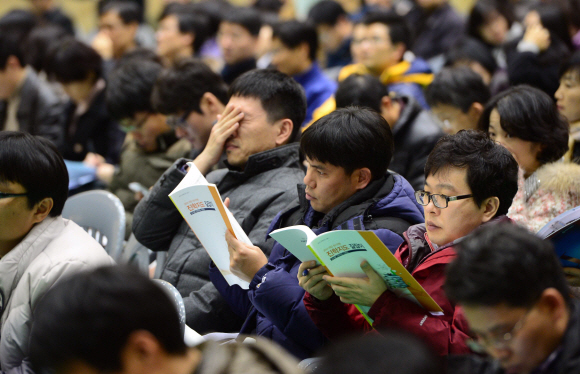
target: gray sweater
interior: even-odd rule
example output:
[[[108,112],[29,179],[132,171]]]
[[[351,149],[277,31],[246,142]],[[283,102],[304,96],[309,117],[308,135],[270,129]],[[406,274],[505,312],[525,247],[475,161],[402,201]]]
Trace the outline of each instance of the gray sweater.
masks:
[[[180,159],[162,175],[153,188],[150,194],[140,202],[135,210],[133,224],[133,231],[138,241],[153,251],[168,251],[167,259],[161,274],[161,278],[173,284],[180,292],[184,298],[187,325],[202,334],[214,331],[238,331],[244,318],[234,314],[209,279],[209,270],[210,258],[205,250],[169,198],[168,194],[175,188],[185,175],[181,168],[186,160]],[[223,199],[229,197],[231,201],[229,208],[252,242],[269,255],[274,240],[266,240],[266,233],[271,222],[278,213],[297,201],[296,185],[302,182],[304,175],[299,159],[298,144],[293,143],[250,156],[244,171],[239,171],[224,169],[214,171],[207,175],[208,182],[216,184]]]

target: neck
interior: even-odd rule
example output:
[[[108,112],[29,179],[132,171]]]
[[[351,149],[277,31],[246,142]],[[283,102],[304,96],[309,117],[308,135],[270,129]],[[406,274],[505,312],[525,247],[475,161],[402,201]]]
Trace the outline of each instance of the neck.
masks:
[[[305,59],[298,67],[298,71],[294,74],[293,75],[303,74],[304,73],[311,69],[313,65],[313,62],[308,59]]]
[[[195,348],[189,348],[185,355],[173,356],[168,359],[167,368],[167,373],[178,374],[189,374],[193,373],[200,363],[202,358],[202,354],[200,350]]]
[[[12,81],[12,85],[11,96],[15,93],[18,88],[22,86],[23,83],[27,76],[27,71],[25,67],[21,67],[19,68],[15,68],[13,72],[13,76],[14,78]]]
[[[126,53],[136,48],[136,46],[135,42],[132,42],[124,47],[123,47],[116,51],[114,51],[113,56],[115,59],[119,59],[120,58]]]
[[[19,244],[22,239],[23,238],[20,238],[15,240],[9,241],[4,241],[0,242],[0,258],[4,257],[7,253],[8,253]]]
[[[173,66],[176,62],[182,58],[186,58],[191,57],[194,55],[194,51],[192,46],[191,45],[179,49],[175,51],[172,55],[165,58],[168,62],[167,66]]]

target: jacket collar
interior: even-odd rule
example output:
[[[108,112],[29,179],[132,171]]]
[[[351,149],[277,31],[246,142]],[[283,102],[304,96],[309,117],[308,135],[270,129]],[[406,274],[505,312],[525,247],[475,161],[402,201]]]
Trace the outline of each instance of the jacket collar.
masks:
[[[65,227],[65,220],[60,216],[56,217],[48,217],[41,222],[35,225],[19,244],[4,256],[0,261],[0,289],[3,294],[3,303],[2,308],[6,306],[14,289],[27,268],[34,260],[48,245],[52,240],[60,234]]]
[[[293,77],[299,84],[303,86],[304,85],[308,82],[314,79],[314,78],[322,73],[316,62],[313,62],[310,68],[303,72],[295,75]]]
[[[399,98],[403,101],[402,107],[403,106],[402,110],[398,119],[393,127],[392,132],[395,137],[403,128],[408,126],[413,123],[416,117],[422,110],[422,108],[418,102],[414,98],[407,96],[403,96]]]

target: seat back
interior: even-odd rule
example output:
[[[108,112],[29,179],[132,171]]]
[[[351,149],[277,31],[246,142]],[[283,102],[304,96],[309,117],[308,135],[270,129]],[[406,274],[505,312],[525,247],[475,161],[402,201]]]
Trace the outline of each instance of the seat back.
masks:
[[[92,190],[75,195],[69,198],[65,204],[62,215],[64,218],[69,219],[76,223],[83,228],[104,247],[108,254],[116,261],[118,260],[122,250],[125,233],[125,210],[120,200],[113,194],[109,192],[101,190]]]
[[[135,266],[142,274],[149,276],[149,249],[144,246],[138,242],[134,234],[131,234],[120,256],[118,263],[121,264],[127,264],[131,266]]]
[[[170,299],[174,302],[178,312],[181,328],[181,332],[183,336],[185,334],[186,320],[186,314],[182,296],[174,286],[168,282],[160,279],[153,279],[153,281],[159,284],[166,292]]]

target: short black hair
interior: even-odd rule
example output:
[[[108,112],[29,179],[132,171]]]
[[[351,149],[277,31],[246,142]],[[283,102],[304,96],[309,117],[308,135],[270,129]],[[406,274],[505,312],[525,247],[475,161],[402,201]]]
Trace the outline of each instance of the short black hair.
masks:
[[[252,70],[245,73],[236,79],[229,88],[228,93],[229,99],[233,96],[254,98],[259,100],[263,108],[267,114],[268,121],[272,122],[287,118],[291,120],[293,124],[293,130],[291,140],[295,139],[301,127],[306,115],[306,98],[304,90],[294,79],[278,71],[269,69],[263,69],[261,70]]]
[[[121,1],[114,1],[106,2],[104,6],[99,9],[99,17],[107,13],[112,11],[118,14],[122,21],[125,25],[133,23],[143,23],[143,11],[140,5],[133,1],[119,0]]]
[[[31,209],[44,198],[52,198],[53,206],[49,215],[53,217],[60,216],[68,196],[69,175],[62,157],[53,143],[44,138],[20,132],[0,131],[0,181],[18,183],[24,187],[27,194],[28,204]]]
[[[289,49],[293,49],[305,43],[309,46],[309,59],[312,61],[316,61],[316,57],[318,49],[318,38],[315,26],[309,22],[302,22],[294,20],[282,22],[274,25],[272,37],[278,39]]]
[[[518,188],[517,180],[518,176],[518,164],[509,151],[499,144],[490,139],[486,134],[475,130],[461,130],[457,134],[444,136],[437,143],[427,159],[425,167],[425,178],[451,167],[454,168],[467,169],[466,181],[472,192],[475,203],[479,208],[486,199],[494,196],[499,199],[500,204],[495,216],[506,215]]]
[[[35,27],[37,23],[35,15],[28,11],[17,9],[9,12],[0,19],[0,70],[4,70],[6,66],[7,61],[10,56],[15,56],[23,67],[26,64],[23,46],[31,30]]]
[[[57,81],[64,84],[86,80],[91,74],[95,83],[103,75],[102,70],[103,62],[101,57],[94,49],[72,37],[68,37],[61,41],[59,44],[55,45],[49,56],[48,71],[55,76]]]
[[[508,23],[509,28],[515,20],[512,3],[508,1],[498,0],[478,0],[473,6],[468,18],[466,30],[467,35],[482,41],[480,31],[482,27],[488,23],[493,16],[497,14],[503,16]]]
[[[432,83],[427,87],[425,97],[430,106],[442,105],[449,105],[461,109],[462,112],[467,113],[471,107],[473,103],[479,103],[483,105],[487,103],[491,96],[490,91],[483,81],[480,75],[469,68],[464,66],[452,68],[444,68],[436,75]]]
[[[380,23],[387,26],[391,43],[395,45],[399,43],[403,43],[407,50],[411,48],[413,39],[412,32],[405,18],[391,11],[371,11],[364,16],[362,23],[367,26],[376,23]]]
[[[376,77],[366,74],[368,75],[353,74],[346,78],[346,79],[339,83],[335,96],[336,106],[338,108],[342,108],[350,106],[367,107],[381,114],[381,103],[384,96],[388,95],[387,88]]]
[[[194,7],[190,4],[170,3],[164,9],[159,19],[159,21],[170,16],[177,17],[179,30],[181,34],[189,33],[193,34],[194,38],[192,46],[194,51],[198,52],[203,44],[208,38],[210,34],[210,24],[209,18],[204,12],[196,12]]]
[[[35,27],[29,34],[24,47],[24,59],[27,64],[34,68],[34,70],[38,72],[43,71],[47,72],[48,68],[48,57],[55,45],[59,44],[68,34],[64,28],[54,24],[49,24]]]
[[[308,14],[308,19],[316,25],[324,25],[335,26],[338,21],[340,17],[348,17],[347,13],[344,9],[341,4],[336,1],[332,0],[323,0],[313,5]]]
[[[564,74],[569,72],[575,75],[576,80],[580,83],[580,51],[575,51],[570,57],[570,58],[563,63],[560,70],[560,80]]]
[[[148,61],[153,62],[157,64],[162,65],[162,61],[159,55],[158,55],[152,50],[148,48],[141,47],[137,47],[123,54],[117,61],[116,68],[128,62],[133,60],[142,61]]]
[[[143,61],[132,59],[113,70],[109,75],[106,91],[106,101],[109,112],[113,118],[119,119],[132,118],[138,112],[156,113],[151,104],[151,96],[155,82],[162,69],[161,65],[151,61]]]
[[[537,156],[537,160],[542,164],[553,162],[558,160],[568,151],[569,127],[568,123],[558,110],[552,98],[541,90],[525,85],[519,85],[511,88],[493,97],[486,106],[480,118],[478,125],[478,129],[488,134],[489,128],[490,114],[495,108],[498,112],[500,117],[500,124],[502,128],[508,135],[532,142],[541,144],[542,148]]]
[[[257,37],[259,33],[262,26],[262,20],[259,11],[254,8],[248,7],[234,7],[226,12],[221,21],[239,25],[246,29],[252,36]]]
[[[180,322],[175,304],[161,287],[134,269],[110,266],[76,274],[59,282],[50,289],[40,301],[34,311],[34,318],[30,338],[30,357],[34,367],[42,369],[58,369],[76,361],[85,363],[101,372],[111,372],[123,370],[121,354],[131,333],[140,330],[144,330],[152,334],[168,354],[184,355],[187,349],[182,336]]]
[[[300,140],[300,148],[304,156],[316,161],[342,167],[349,176],[354,170],[366,167],[371,171],[373,181],[382,178],[386,173],[394,152],[394,142],[391,130],[385,119],[374,110],[352,106],[354,107],[341,108],[319,119],[304,131]]]
[[[429,347],[417,337],[401,330],[383,331],[379,334],[367,334],[363,336],[350,337],[327,348],[321,353],[322,358],[316,370],[316,374],[349,374],[353,373],[382,374],[386,372],[400,374],[443,374],[442,358],[437,357]]]
[[[168,115],[191,111],[201,113],[200,102],[203,95],[207,92],[212,93],[219,101],[225,105],[228,101],[227,86],[223,81],[221,76],[211,70],[205,63],[200,60],[190,59],[185,59],[179,61],[175,66],[163,70],[157,79],[152,94],[152,103],[155,110],[161,113]]]
[[[494,306],[505,304],[511,307],[519,307],[530,308],[536,303],[545,289],[554,288],[558,290],[566,302],[570,302],[570,291],[560,263],[556,256],[552,245],[549,241],[541,239],[523,228],[511,223],[497,223],[480,227],[458,244],[456,259],[448,266],[444,288],[447,296],[452,300],[460,304],[474,306]]]
[[[467,64],[473,62],[477,62],[492,76],[498,68],[497,63],[489,48],[486,47],[481,41],[468,37],[463,37],[456,42],[447,52],[445,56],[446,61],[445,66],[454,66],[458,64]]]

